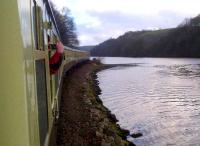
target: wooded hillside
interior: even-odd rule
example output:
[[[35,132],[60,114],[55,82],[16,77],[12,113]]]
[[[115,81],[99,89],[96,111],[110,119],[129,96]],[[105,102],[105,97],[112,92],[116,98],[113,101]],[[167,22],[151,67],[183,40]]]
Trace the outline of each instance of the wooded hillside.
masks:
[[[132,32],[133,31],[127,32],[121,36],[116,39],[110,39],[96,46],[91,51],[92,56],[110,56],[133,57],[200,57],[200,14],[198,16],[192,19],[188,19],[184,20],[182,24],[181,24],[175,28],[158,30],[152,31],[148,30]]]

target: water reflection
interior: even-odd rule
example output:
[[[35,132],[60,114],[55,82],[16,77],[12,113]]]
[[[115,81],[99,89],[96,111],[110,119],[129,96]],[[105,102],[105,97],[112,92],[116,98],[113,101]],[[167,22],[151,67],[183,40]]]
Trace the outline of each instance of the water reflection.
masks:
[[[131,140],[139,146],[164,146],[168,145],[185,146],[200,146],[200,91],[199,92],[200,84],[200,59],[163,59],[159,58],[155,59],[151,58],[106,58],[103,62],[108,64],[131,63],[137,64],[137,65],[125,67],[118,67],[102,71],[97,75],[100,82],[100,87],[102,90],[102,94],[100,97],[108,108],[116,115],[119,120],[119,124],[124,128],[128,129],[132,132],[138,131],[143,133],[143,137],[137,139],[129,138]]]

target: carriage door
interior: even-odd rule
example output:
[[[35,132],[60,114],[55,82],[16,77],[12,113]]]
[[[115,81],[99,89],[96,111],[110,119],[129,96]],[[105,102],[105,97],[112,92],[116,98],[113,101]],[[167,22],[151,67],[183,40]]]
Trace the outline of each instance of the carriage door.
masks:
[[[33,20],[34,29],[35,47],[34,53],[35,59],[36,81],[37,97],[38,119],[39,131],[40,146],[44,146],[45,144],[46,136],[47,138],[49,124],[48,117],[48,96],[49,96],[47,91],[48,85],[47,79],[48,77],[48,60],[47,62],[48,56],[47,49],[45,49],[44,40],[43,17],[43,13],[41,7],[40,8],[35,0],[32,1],[34,1]]]

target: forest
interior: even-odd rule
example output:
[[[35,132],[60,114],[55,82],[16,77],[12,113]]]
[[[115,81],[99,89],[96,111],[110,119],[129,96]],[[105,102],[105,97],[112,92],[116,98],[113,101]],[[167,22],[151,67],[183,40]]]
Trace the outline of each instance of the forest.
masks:
[[[186,19],[179,25],[175,28],[155,30],[150,30],[134,31],[136,32],[131,31],[127,32],[121,36],[115,39],[112,38],[103,42],[96,46],[91,50],[91,56],[98,56],[131,57],[183,57],[196,58],[200,57],[200,15],[197,16],[190,19]]]

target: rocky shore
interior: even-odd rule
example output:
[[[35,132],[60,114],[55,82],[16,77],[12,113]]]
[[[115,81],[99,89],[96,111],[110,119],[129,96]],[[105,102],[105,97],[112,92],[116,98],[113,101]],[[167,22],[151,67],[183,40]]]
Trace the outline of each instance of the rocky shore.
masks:
[[[109,66],[102,65],[99,61],[95,60],[96,61],[89,61],[79,65],[78,67],[75,67],[65,75],[63,82],[61,102],[60,113],[60,117],[58,122],[57,131],[57,137],[56,141],[58,146],[134,146],[134,144],[126,140],[126,136],[130,134],[129,131],[121,129],[117,123],[116,125],[117,120],[115,116],[105,107],[103,106],[102,102],[98,96],[101,92],[98,83],[96,73],[98,71],[108,67]]]

